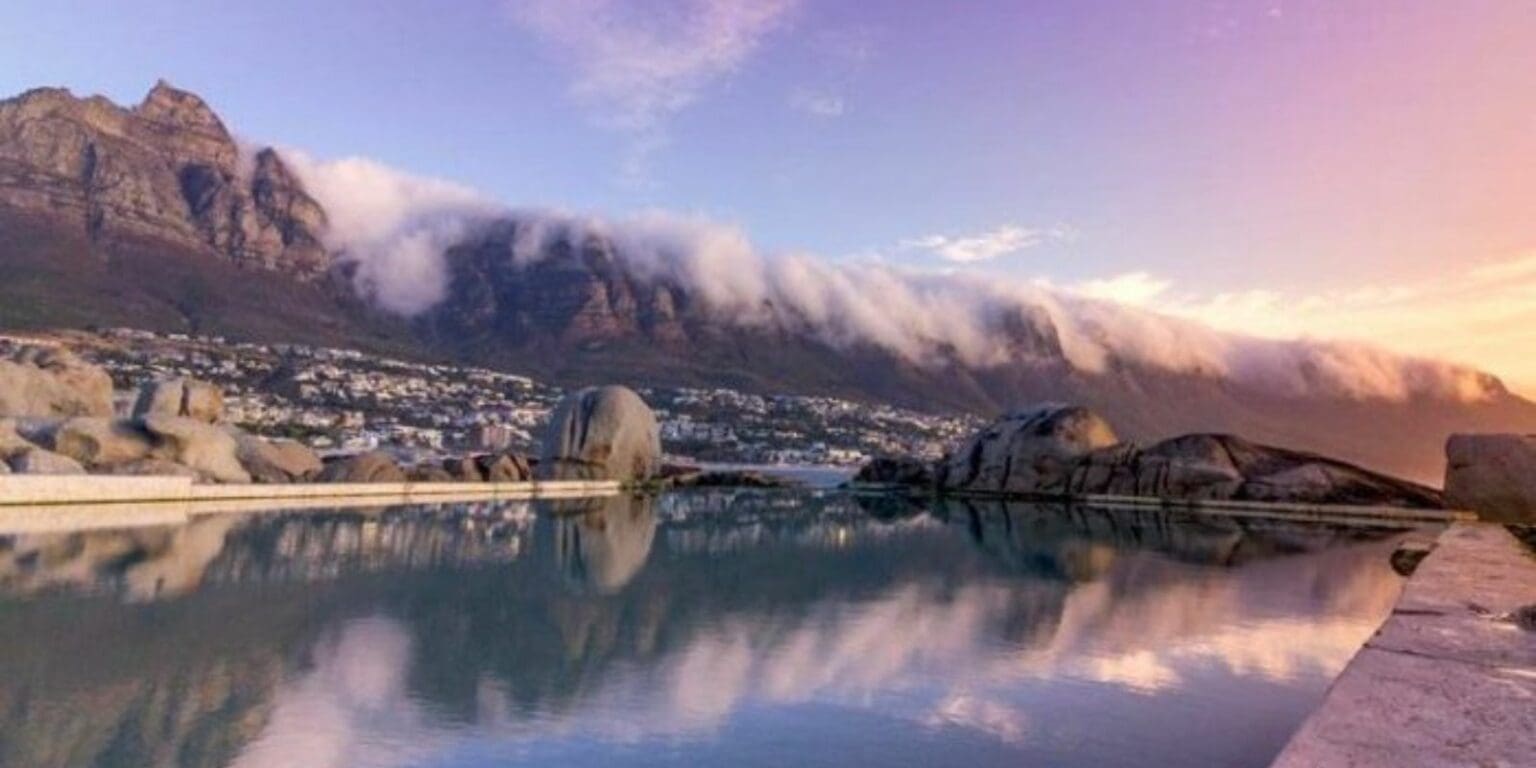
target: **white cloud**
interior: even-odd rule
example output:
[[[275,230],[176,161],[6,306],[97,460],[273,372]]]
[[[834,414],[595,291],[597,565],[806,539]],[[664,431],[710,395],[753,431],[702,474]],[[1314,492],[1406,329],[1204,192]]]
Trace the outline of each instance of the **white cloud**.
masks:
[[[503,207],[473,189],[447,181],[410,175],[366,158],[353,157],[322,161],[304,153],[285,149],[281,154],[309,192],[325,208],[329,221],[325,244],[358,267],[354,280],[360,290],[386,307],[408,315],[425,310],[443,299],[447,280],[441,253],[464,237],[477,220],[502,213]]]
[[[1038,281],[1014,281],[969,273],[931,274],[871,263],[836,263],[799,253],[767,253],[756,248],[741,229],[698,217],[655,210],[619,220],[550,212],[508,210],[467,188],[434,179],[420,179],[363,159],[320,161],[289,152],[294,169],[333,218],[327,241],[355,264],[358,286],[382,306],[405,315],[417,314],[443,299],[447,276],[442,253],[490,217],[514,218],[518,226],[513,258],[526,261],[545,257],[551,243],[600,235],[614,243],[616,255],[641,279],[670,281],[692,292],[704,310],[737,324],[789,328],[838,347],[873,345],[922,365],[1000,366],[1026,362],[1004,336],[1022,313],[1058,342],[1065,361],[1083,372],[1100,373],[1118,361],[1232,380],[1282,394],[1314,393],[1401,400],[1419,393],[1478,400],[1489,393],[1484,377],[1465,367],[1389,352],[1384,346],[1433,357],[1435,350],[1405,346],[1399,337],[1441,338],[1454,359],[1487,365],[1495,360],[1474,354],[1479,330],[1509,348],[1514,336],[1536,326],[1536,256],[1475,270],[1443,286],[1394,287],[1295,300],[1261,292],[1218,295],[1201,300],[1180,295],[1158,277],[1134,273],[1059,289]],[[1009,226],[971,237],[929,237],[912,242],[958,263],[983,260],[1070,232]],[[1353,305],[1357,314],[1338,314]]]
[[[1460,267],[1434,278],[1312,293],[1257,289],[1209,293],[1177,291],[1170,281],[1137,271],[1077,286],[1078,293],[1138,306],[1156,305],[1158,312],[1184,317],[1223,331],[1271,339],[1351,338],[1402,354],[1447,360],[1498,372],[1512,388],[1532,397],[1536,391],[1536,295],[1536,250],[1493,259],[1468,268]]]
[[[642,176],[647,157],[663,144],[664,125],[669,118],[695,102],[709,85],[737,71],[770,33],[784,24],[799,0],[658,0],[639,4],[620,0],[519,0],[508,4],[515,22],[550,46],[575,69],[571,95],[594,114],[601,124],[634,136],[624,173],[631,178]]]
[[[903,240],[899,245],[903,249],[924,251],[947,261],[964,264],[986,261],[1021,251],[1039,244],[1049,235],[1047,231],[1009,224],[978,234],[959,236],[937,234]]]
[[[1078,292],[1091,298],[1110,301],[1132,306],[1145,307],[1164,294],[1172,285],[1171,281],[1156,278],[1148,273],[1137,271],[1105,278],[1086,281],[1078,287]]]

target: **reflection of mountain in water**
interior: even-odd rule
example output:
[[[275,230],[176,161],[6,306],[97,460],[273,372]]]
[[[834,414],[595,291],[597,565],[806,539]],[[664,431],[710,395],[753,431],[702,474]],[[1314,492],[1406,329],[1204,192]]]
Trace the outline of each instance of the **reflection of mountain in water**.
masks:
[[[138,764],[281,764],[282,730],[327,714],[339,729],[372,726],[425,749],[449,727],[479,728],[502,735],[575,729],[610,735],[681,732],[712,728],[744,701],[873,695],[922,675],[983,687],[989,681],[1069,674],[1130,685],[1160,685],[1217,649],[1226,663],[1282,679],[1302,665],[1341,664],[1364,635],[1317,646],[1329,626],[1368,628],[1396,595],[1380,535],[1286,524],[1192,521],[1158,513],[1112,514],[993,504],[950,506],[929,514],[876,518],[848,497],[699,493],[665,497],[660,505],[628,498],[528,515],[517,508],[394,509],[368,514],[205,519],[176,529],[15,538],[0,543],[0,611],[0,765]],[[310,755],[316,765],[358,762],[344,738],[336,753]],[[1015,648],[1002,668],[984,649]],[[950,702],[941,711],[946,722],[971,707]],[[1301,626],[1313,640],[1275,642]],[[148,604],[115,597],[172,597]],[[1157,664],[1124,662],[1151,652]],[[1230,636],[1235,624],[1255,634]]]

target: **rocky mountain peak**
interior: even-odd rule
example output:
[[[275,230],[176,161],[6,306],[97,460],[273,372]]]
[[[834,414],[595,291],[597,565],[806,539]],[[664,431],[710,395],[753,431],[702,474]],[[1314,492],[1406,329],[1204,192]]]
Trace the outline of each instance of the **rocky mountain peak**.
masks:
[[[222,122],[205,101],[193,93],[176,88],[161,78],[134,109],[134,113],[145,119],[173,129],[201,131],[228,139],[230,135]]]
[[[322,276],[330,265],[330,256],[320,242],[327,222],[324,211],[271,149],[261,152],[248,173],[240,161],[241,150],[219,117],[202,98],[160,80],[137,106],[125,109],[102,97],[78,98],[65,89],[38,89],[0,103],[0,207],[63,225],[82,228],[98,249],[108,254],[124,238],[193,249],[230,260],[240,266],[289,273],[309,281]]]

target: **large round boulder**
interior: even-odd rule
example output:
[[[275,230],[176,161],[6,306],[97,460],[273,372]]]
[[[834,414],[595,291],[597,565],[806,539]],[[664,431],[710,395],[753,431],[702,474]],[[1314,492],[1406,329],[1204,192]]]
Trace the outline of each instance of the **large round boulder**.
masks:
[[[973,436],[939,465],[937,483],[945,489],[988,492],[1011,492],[1026,493],[1066,487],[1078,459],[1093,451],[1119,444],[1119,439],[1107,421],[1086,407],[1048,404],[1007,414]]]
[[[556,408],[546,434],[538,467],[540,476],[549,479],[603,479],[629,481],[648,479],[655,475],[660,465],[661,451],[657,421],[652,409],[633,391],[620,385],[581,389],[570,394]]]
[[[1447,464],[1445,482],[1445,501],[1449,507],[1476,511],[1482,518],[1504,522],[1536,523],[1536,435],[1502,434],[1458,434],[1450,437],[1446,444]]]
[[[169,459],[197,471],[210,479],[223,483],[250,483],[252,478],[238,460],[238,445],[234,436],[222,429],[197,419],[157,414],[151,414],[142,419],[143,427],[157,438],[156,458]]]
[[[146,383],[141,387],[132,412],[134,417],[139,418],[153,414],[184,417],[208,423],[215,423],[223,419],[224,403],[222,391],[215,385],[197,379],[185,378],[170,378]]]
[[[0,416],[57,418],[79,416],[110,417],[113,413],[111,379],[104,369],[84,361],[69,351],[59,348],[27,347],[18,351],[8,360],[0,360]]]

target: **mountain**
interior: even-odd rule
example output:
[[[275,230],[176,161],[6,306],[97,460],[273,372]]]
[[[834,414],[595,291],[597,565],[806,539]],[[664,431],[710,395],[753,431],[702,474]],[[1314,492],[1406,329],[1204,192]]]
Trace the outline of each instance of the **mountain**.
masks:
[[[161,82],[134,108],[122,108],[101,97],[77,98],[61,88],[34,89],[0,104],[0,327],[119,325],[340,344],[361,339],[395,345],[409,338],[402,324],[372,313],[333,272],[332,256],[320,242],[327,223],[325,211],[307,193],[275,151],[243,152],[217,115],[198,97]]]
[[[829,342],[806,313],[781,305],[748,322],[714,305],[696,284],[637,266],[617,240],[594,231],[540,239],[537,254],[525,254],[529,221],[516,215],[481,223],[443,254],[448,279],[444,299],[414,318],[400,318],[371,305],[352,277],[357,262],[326,249],[327,215],[276,151],[243,149],[202,99],[161,82],[132,109],[54,89],[38,89],[0,103],[0,327],[120,325],[349,346],[481,363],[569,384],[612,381],[659,385],[727,386],[757,392],[823,394],[989,416],[1009,407],[1046,400],[1082,403],[1102,413],[1134,441],[1188,432],[1232,432],[1266,443],[1311,450],[1427,482],[1440,481],[1443,439],[1453,431],[1536,431],[1536,406],[1484,376],[1473,399],[1425,391],[1394,399],[1320,390],[1288,395],[1226,377],[1115,358],[1100,372],[1086,372],[1070,361],[1063,332],[1045,311],[1022,304],[998,315],[990,342],[1007,352],[994,364],[969,363],[958,350],[941,348],[921,363],[858,337]]]

